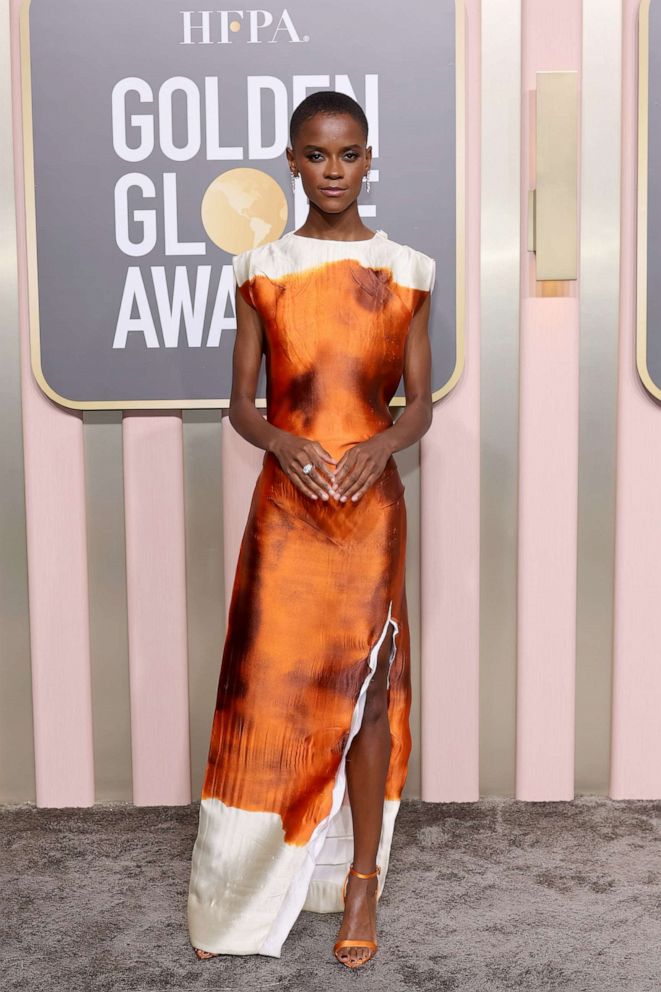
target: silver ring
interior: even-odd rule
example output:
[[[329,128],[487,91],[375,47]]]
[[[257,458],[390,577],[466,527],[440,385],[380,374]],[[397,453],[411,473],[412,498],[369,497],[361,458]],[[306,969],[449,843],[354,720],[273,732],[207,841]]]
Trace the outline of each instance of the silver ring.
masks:
[[[312,470],[313,468],[313,464],[309,462],[304,466],[302,470],[305,474],[309,474]]]

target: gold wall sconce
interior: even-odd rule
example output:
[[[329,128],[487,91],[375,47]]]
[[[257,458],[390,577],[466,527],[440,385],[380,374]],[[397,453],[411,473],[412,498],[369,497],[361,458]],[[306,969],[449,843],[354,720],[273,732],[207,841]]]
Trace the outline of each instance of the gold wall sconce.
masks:
[[[528,250],[536,253],[536,280],[577,280],[577,184],[578,140],[577,129],[578,107],[578,77],[576,71],[548,71],[536,73],[536,188],[528,191]]]

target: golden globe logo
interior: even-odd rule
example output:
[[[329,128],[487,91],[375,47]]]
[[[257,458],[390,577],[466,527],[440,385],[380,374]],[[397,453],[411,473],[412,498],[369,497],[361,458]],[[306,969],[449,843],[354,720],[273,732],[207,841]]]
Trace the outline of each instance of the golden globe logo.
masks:
[[[283,9],[277,20],[271,12],[263,9],[246,10],[180,11],[182,18],[183,38],[180,44],[187,45],[230,44],[239,39],[247,44],[275,43],[282,41],[289,43],[304,43],[310,40],[309,35],[299,36],[288,10]]]
[[[260,170],[247,167],[239,167],[227,171],[216,177],[207,188],[201,204],[201,217],[204,228],[210,240],[226,252],[233,255],[279,238],[286,227],[289,211],[286,197],[281,187],[272,177]]]

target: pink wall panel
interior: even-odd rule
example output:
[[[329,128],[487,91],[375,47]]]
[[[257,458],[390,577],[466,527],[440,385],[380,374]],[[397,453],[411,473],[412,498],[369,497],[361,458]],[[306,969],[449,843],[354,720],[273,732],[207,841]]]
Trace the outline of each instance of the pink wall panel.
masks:
[[[519,512],[517,720],[516,798],[531,800],[570,800],[574,794],[574,705],[575,671],[577,495],[578,483],[578,299],[561,297],[542,300],[525,299],[521,308],[519,457],[520,461]]]
[[[58,407],[41,392],[32,375],[29,354],[27,250],[24,197],[22,126],[18,20],[19,0],[12,0],[10,11],[11,25],[14,162],[17,206],[18,270],[20,301],[21,370],[32,679],[37,806],[90,806],[94,801],[94,781],[89,636],[85,498],[82,417]]]
[[[182,421],[179,414],[135,411],[125,414],[123,421],[128,617],[132,742],[133,794],[135,805],[182,805],[191,801],[185,565],[184,490]]]
[[[480,91],[481,87],[480,60],[481,37],[479,0],[466,0],[466,170],[465,174],[466,246],[465,357],[463,374],[454,389],[435,404],[433,425],[421,441],[421,598],[421,750],[421,798],[428,801],[471,801],[479,798],[479,670],[480,372],[479,314],[480,310]]]
[[[521,232],[519,378],[516,797],[525,800],[569,800],[574,794],[578,472],[579,466],[580,282],[536,283],[534,254],[527,252],[527,191],[534,186],[535,71],[581,68],[582,3],[572,0],[522,0]],[[464,370],[455,388],[435,405],[433,425],[421,443],[421,770],[422,798],[429,801],[474,801],[480,798],[480,387],[481,67],[481,0],[466,0],[466,274]],[[95,800],[89,629],[83,417],[46,399],[30,370],[18,15],[20,0],[11,0],[13,110],[19,267],[22,404],[37,805],[88,806]],[[661,470],[655,452],[661,448],[661,408],[640,383],[635,366],[637,30],[639,0],[623,0],[623,67],[621,280],[618,403],[614,655],[610,793],[613,798],[655,799],[661,795],[661,571]],[[136,411],[123,416],[123,445],[133,798],[136,805],[179,805],[192,801],[190,768],[183,439],[181,414]],[[241,537],[264,452],[242,439],[224,413],[222,424],[222,491],[225,568],[225,612],[229,605]]]
[[[527,252],[528,188],[535,188],[534,153],[536,72],[541,71],[578,71],[580,80],[582,5],[574,0],[538,0],[522,4],[521,261],[519,460],[518,607],[516,797],[527,800],[572,799],[574,794],[574,707],[575,703],[576,561],[578,475],[579,281],[537,283],[534,254]]]
[[[644,389],[636,371],[635,356],[636,205],[637,133],[637,46],[638,0],[625,0],[623,9],[622,172],[621,193],[622,215],[621,240],[620,338],[618,393],[614,651],[610,795],[616,799],[658,799],[661,795],[661,577],[661,528],[658,521],[661,502],[661,407]]]

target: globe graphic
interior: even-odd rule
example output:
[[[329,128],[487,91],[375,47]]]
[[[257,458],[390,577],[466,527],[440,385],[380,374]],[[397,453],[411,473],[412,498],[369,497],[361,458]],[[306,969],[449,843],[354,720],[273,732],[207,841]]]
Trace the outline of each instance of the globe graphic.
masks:
[[[270,176],[260,170],[246,167],[229,170],[216,177],[205,191],[201,208],[202,221],[207,235],[219,248],[233,255],[276,239],[280,237],[286,225],[288,214],[287,200],[279,184]]]

